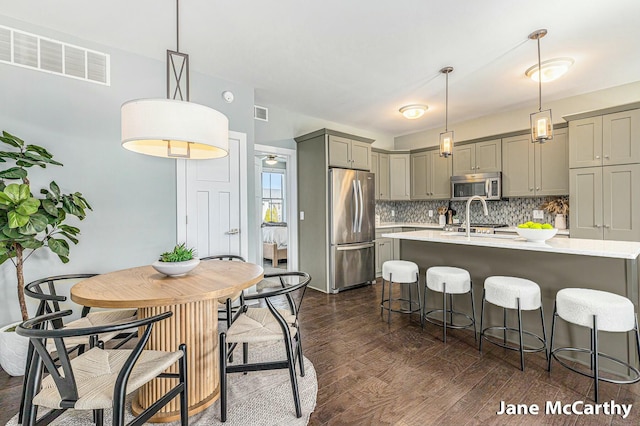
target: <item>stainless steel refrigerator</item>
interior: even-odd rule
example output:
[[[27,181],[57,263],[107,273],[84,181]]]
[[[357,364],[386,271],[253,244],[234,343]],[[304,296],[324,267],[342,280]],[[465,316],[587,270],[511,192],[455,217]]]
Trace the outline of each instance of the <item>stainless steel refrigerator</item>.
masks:
[[[375,187],[374,174],[368,172],[334,168],[329,170],[330,226],[330,291],[334,293],[358,285],[375,281]]]

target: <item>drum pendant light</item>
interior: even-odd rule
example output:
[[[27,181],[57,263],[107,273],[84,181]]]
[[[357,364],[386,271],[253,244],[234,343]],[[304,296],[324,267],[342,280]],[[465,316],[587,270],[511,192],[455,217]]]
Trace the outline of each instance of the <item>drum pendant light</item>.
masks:
[[[533,113],[530,115],[531,137],[533,143],[541,143],[541,144],[553,139],[553,124],[552,120],[551,109],[542,111],[542,93],[541,89],[542,85],[542,78],[538,78],[539,92],[539,107],[538,112]],[[540,40],[543,37],[547,34],[547,29],[540,29],[530,34],[528,38],[537,41],[538,69],[541,69]]]
[[[440,156],[445,158],[451,156],[454,142],[454,131],[448,131],[448,79],[449,73],[453,72],[453,67],[448,66],[440,70],[440,72],[445,74],[446,78],[446,92],[445,115],[445,132],[440,133],[440,138],[439,142],[440,148]]]
[[[179,52],[179,2],[176,0],[176,51],[167,50],[167,99],[141,99],[125,102],[121,108],[121,144],[126,149],[148,155],[167,158],[206,159],[225,157],[228,153],[228,141],[229,137],[228,118],[220,112],[206,106],[189,102],[189,55]]]

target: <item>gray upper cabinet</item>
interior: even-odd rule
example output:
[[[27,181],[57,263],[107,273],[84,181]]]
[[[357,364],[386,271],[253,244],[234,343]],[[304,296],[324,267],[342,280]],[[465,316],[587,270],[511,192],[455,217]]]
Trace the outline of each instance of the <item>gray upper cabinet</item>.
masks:
[[[640,109],[634,109],[620,112],[570,121],[569,128],[570,160],[570,167],[575,168],[640,163]]]
[[[375,185],[376,189],[375,198],[377,200],[389,200],[389,155],[381,152],[372,152],[371,157],[371,170],[375,175]]]
[[[531,143],[530,134],[526,134],[502,139],[503,175],[502,173],[503,197],[528,196],[565,195],[569,193],[569,175],[568,158],[569,152],[567,129],[555,129],[553,140],[543,144]]]
[[[453,153],[453,175],[458,175],[478,173],[498,172],[502,170],[502,157],[501,138],[493,140],[454,146]]]
[[[438,150],[430,150],[411,154],[411,199],[447,199],[451,197],[450,192],[450,179],[452,171],[452,158],[440,157]]]
[[[390,195],[390,200],[410,200],[410,195],[411,178],[410,175],[410,154],[389,154]]]
[[[631,241],[640,241],[640,217],[637,213],[640,209],[640,164],[570,169],[570,202],[571,208],[570,213],[571,237],[580,238]]]
[[[327,164],[331,167],[349,168],[369,171],[371,168],[371,147],[370,143],[351,139],[344,137],[329,134],[328,141],[329,160]]]

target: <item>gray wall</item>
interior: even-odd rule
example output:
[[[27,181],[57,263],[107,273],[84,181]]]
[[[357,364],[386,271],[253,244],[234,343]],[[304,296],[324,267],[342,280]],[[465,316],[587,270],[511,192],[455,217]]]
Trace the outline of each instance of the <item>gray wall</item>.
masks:
[[[135,154],[120,147],[120,105],[127,100],[149,97],[165,98],[165,64],[108,47],[98,45],[0,16],[0,24],[9,26],[111,54],[111,86],[105,86],[0,63],[0,128],[16,135],[28,142],[47,147],[64,166],[32,171],[31,181],[35,191],[53,178],[64,191],[78,191],[83,193],[95,209],[77,226],[81,228],[80,244],[71,247],[70,262],[65,265],[45,250],[40,250],[25,263],[25,280],[29,281],[54,274],[86,272],[104,272],[151,263],[159,253],[176,244],[176,170],[175,161]],[[216,108],[230,117],[230,129],[247,134],[249,159],[253,157],[253,88],[191,72],[191,101]],[[14,266],[9,261],[0,266],[0,325],[19,319]],[[257,240],[257,222],[250,214],[249,241]],[[224,89],[234,91],[236,101],[228,105],[220,98]],[[249,194],[253,192],[253,169],[250,161],[248,169]],[[249,211],[254,211],[253,198],[249,197]]]

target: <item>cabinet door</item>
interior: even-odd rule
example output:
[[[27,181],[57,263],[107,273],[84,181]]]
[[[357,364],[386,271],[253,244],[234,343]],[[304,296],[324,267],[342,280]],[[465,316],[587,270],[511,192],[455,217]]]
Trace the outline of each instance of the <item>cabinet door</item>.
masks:
[[[569,168],[590,167],[602,165],[602,116],[598,116],[569,122],[569,151],[570,155]]]
[[[604,166],[623,164],[640,163],[640,109],[639,109],[612,114],[604,115],[602,124],[603,128],[603,144],[602,153]]]
[[[501,139],[475,143],[475,172],[485,173],[492,172],[498,172],[502,171],[502,154]]]
[[[389,155],[381,153],[379,155],[379,163],[378,168],[380,176],[379,183],[379,194],[380,192],[379,199],[382,200],[389,200],[389,187],[390,183],[389,162]]]
[[[376,241],[376,275],[382,275],[382,266],[386,261],[393,260],[393,240],[388,238],[382,238]]]
[[[522,196],[534,196],[534,144],[531,143],[529,134],[502,139],[502,149],[503,171],[502,176],[503,196],[507,197]]]
[[[434,199],[451,199],[451,184],[450,180],[452,169],[452,158],[439,157],[439,151],[430,151],[429,154],[430,159],[428,163],[429,171],[428,175],[429,180],[428,182],[429,198]]]
[[[475,144],[468,144],[466,145],[458,146],[454,146],[452,154],[453,160],[453,175],[457,175],[470,174],[475,173],[475,161],[476,163],[475,154]]]
[[[428,198],[427,176],[428,170],[428,152],[421,152],[419,153],[411,154],[411,198],[416,200]]]
[[[575,238],[598,239],[603,239],[602,178],[602,167],[593,167],[589,168],[570,169],[570,237]]]
[[[329,151],[329,166],[345,168],[351,168],[350,154],[351,146],[351,140],[346,138],[332,135],[328,135],[329,143],[328,149]]]
[[[602,168],[603,178],[603,216],[604,240],[640,241],[640,164],[629,165],[607,166]]]
[[[375,152],[371,152],[371,172],[375,175],[374,179],[375,185],[374,197],[376,201],[380,199],[380,184],[379,161],[379,153]]]
[[[569,194],[569,159],[568,132],[566,128],[555,131],[552,140],[543,144],[535,144],[535,192],[537,196],[558,195],[564,195]]]
[[[369,171],[371,168],[371,146],[369,143],[352,140],[351,143],[350,159],[351,161],[351,168],[361,170]]]
[[[389,154],[390,170],[390,199],[395,200],[410,200],[410,154]]]

